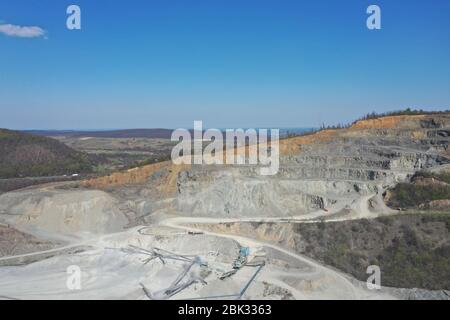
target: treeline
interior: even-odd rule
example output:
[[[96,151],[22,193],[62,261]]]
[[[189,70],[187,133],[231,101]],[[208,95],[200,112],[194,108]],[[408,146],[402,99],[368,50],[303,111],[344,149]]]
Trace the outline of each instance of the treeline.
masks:
[[[326,126],[323,124],[320,129],[337,129],[348,128],[360,121],[369,120],[379,119],[384,117],[395,116],[405,116],[422,115],[426,115],[441,114],[450,113],[450,110],[438,111],[427,111],[420,109],[416,109],[406,108],[408,109],[386,112],[382,113],[372,112],[365,115],[357,119],[350,123],[344,124],[338,123],[340,124],[330,126]]]
[[[358,121],[376,119],[389,116],[401,116],[422,115],[441,114],[450,113],[450,110],[438,111],[427,111],[420,109],[416,109],[406,108],[408,109],[381,113],[371,112],[353,122],[354,123]]]
[[[288,138],[311,135],[318,132],[324,130],[343,129],[348,128],[355,124],[359,121],[377,119],[385,117],[392,116],[424,115],[443,114],[450,113],[450,110],[438,111],[427,111],[420,109],[416,109],[406,108],[408,109],[395,111],[380,113],[372,112],[365,115],[351,122],[347,123],[340,123],[333,125],[327,125],[324,123],[321,124],[319,128],[309,130],[309,131],[301,133],[287,133],[286,138]]]
[[[37,177],[50,176],[67,175],[84,173],[88,173],[92,172],[92,165],[87,159],[81,158],[75,158],[57,161],[50,163],[43,163],[35,164],[25,163],[5,165],[2,164],[0,168],[0,178],[4,179],[22,177]]]

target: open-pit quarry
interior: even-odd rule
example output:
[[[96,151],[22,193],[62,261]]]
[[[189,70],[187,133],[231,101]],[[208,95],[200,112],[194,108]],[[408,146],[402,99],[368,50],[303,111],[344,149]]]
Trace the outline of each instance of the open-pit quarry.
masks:
[[[450,165],[449,137],[450,133],[450,115],[446,114],[409,116],[392,116],[360,121],[347,128],[323,130],[313,134],[280,140],[280,170],[275,176],[260,176],[255,166],[245,165],[238,166],[174,165],[170,162],[163,162],[84,181],[51,183],[6,193],[0,196],[0,299],[449,299],[449,287],[429,288],[408,286],[398,287],[383,284],[383,269],[381,265],[381,288],[371,289],[359,274],[364,274],[371,261],[369,253],[366,265],[359,260],[362,270],[348,271],[330,263],[322,253],[330,251],[306,250],[306,231],[301,226],[315,225],[319,233],[327,224],[354,221],[371,222],[384,217],[395,217],[403,212],[385,205],[384,196],[387,190],[402,182],[407,182],[418,171],[447,172]],[[447,251],[450,246],[449,231],[443,228],[435,240]],[[66,270],[75,265],[81,273],[79,287],[73,288],[69,283],[73,275]],[[315,242],[309,238],[308,244],[314,246]]]

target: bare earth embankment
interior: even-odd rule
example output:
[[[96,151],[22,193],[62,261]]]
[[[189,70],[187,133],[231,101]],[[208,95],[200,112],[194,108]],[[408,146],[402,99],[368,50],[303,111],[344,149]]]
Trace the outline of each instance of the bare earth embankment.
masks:
[[[257,168],[250,166],[176,166],[169,162],[161,162],[75,183],[40,186],[1,195],[0,200],[0,221],[31,236],[58,244],[62,249],[45,255],[22,268],[0,266],[0,296],[15,298],[61,298],[70,299],[89,298],[162,299],[199,298],[207,299],[218,296],[231,299],[391,299],[395,298],[432,299],[446,299],[448,286],[448,217],[442,203],[446,196],[416,204],[420,214],[399,215],[398,207],[389,205],[388,199],[399,199],[395,192],[396,186],[412,183],[418,172],[439,172],[446,169],[450,163],[448,145],[450,126],[450,114],[395,116],[360,121],[345,129],[324,130],[314,134],[281,140],[280,172],[273,176],[260,176]],[[75,292],[67,289],[65,268],[72,264],[79,265],[83,272],[83,290]],[[379,264],[382,274],[382,290],[370,290],[365,286],[366,268],[372,264]],[[4,266],[16,256],[5,256],[0,260]],[[36,255],[46,251],[36,246]]]

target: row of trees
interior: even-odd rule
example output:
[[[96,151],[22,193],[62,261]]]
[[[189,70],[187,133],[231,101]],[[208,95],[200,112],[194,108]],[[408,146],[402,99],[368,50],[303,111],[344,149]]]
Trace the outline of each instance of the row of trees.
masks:
[[[420,109],[416,109],[406,108],[408,109],[395,111],[380,113],[372,112],[365,115],[352,122],[344,124],[343,123],[339,123],[335,125],[326,125],[324,122],[318,129],[313,129],[309,131],[301,133],[287,133],[287,139],[292,137],[310,135],[322,130],[333,129],[339,129],[348,128],[355,124],[356,122],[364,120],[368,120],[377,119],[390,116],[409,115],[416,115],[435,114],[439,114],[450,113],[450,110],[438,111],[427,111]]]
[[[450,110],[438,111],[426,111],[422,109],[416,109],[406,108],[408,109],[382,113],[378,113],[374,112],[369,113],[354,122],[364,120],[376,119],[389,116],[410,115],[415,115],[434,114],[438,114],[449,113],[450,111]]]

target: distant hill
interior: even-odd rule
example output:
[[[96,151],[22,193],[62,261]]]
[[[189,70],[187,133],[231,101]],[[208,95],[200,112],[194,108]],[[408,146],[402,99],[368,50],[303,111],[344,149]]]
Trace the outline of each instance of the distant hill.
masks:
[[[76,151],[62,143],[56,140],[47,137],[37,136],[26,133],[4,129],[0,129],[0,178],[32,177],[45,176],[50,176],[79,173],[86,173],[92,170],[93,164],[88,155],[84,153]]]
[[[93,131],[83,131],[61,130],[33,130],[23,131],[23,132],[41,136],[55,136],[78,137],[86,137],[109,138],[145,138],[166,139],[170,139],[173,130],[169,129],[123,129],[125,130]]]
[[[80,138],[84,137],[103,138],[142,138],[165,139],[170,139],[173,131],[172,129],[125,129],[121,130],[97,131],[85,131],[63,130],[27,130],[22,132],[33,134],[34,135],[50,137],[71,137]],[[302,134],[306,132],[312,132],[315,128],[300,127],[298,128],[280,128],[280,137],[285,137]],[[194,130],[190,129],[190,131],[192,135]]]

